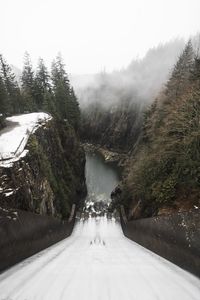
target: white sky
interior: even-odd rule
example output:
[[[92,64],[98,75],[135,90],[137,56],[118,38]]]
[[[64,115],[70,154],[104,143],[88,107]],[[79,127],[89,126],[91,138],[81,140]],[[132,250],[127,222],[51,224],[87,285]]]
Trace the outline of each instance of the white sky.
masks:
[[[191,35],[200,31],[200,0],[80,0],[0,0],[0,8],[1,12],[0,23],[1,33],[0,38],[1,44],[0,51],[4,56],[8,62],[22,68],[23,57],[25,50],[29,52],[32,58],[33,63],[35,64],[39,56],[43,57],[49,66],[52,60],[60,50],[66,64],[68,72],[77,74],[98,72],[105,68],[108,71],[120,68],[129,64],[131,60],[137,56],[142,57],[149,48],[178,36],[187,38]]]

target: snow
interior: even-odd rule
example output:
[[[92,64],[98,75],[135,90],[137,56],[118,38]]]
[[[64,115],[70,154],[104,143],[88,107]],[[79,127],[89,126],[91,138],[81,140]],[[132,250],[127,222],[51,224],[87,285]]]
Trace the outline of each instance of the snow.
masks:
[[[200,300],[200,280],[194,276],[190,274],[171,263],[124,237],[120,224],[113,219],[108,219],[105,217],[98,217],[85,220],[79,220],[71,237],[66,239],[11,268],[0,275],[0,299],[19,300],[31,300],[35,299],[40,300],[125,300],[170,300],[174,299],[189,300]]]
[[[39,112],[41,113],[32,113],[20,115],[9,117],[6,119],[9,123],[8,127],[3,129],[0,133],[0,167],[10,167],[13,162],[17,161],[28,153],[28,150],[24,150],[28,140],[29,136],[40,126],[44,124],[52,118],[51,116],[45,113]]]
[[[9,191],[11,192],[4,193],[6,197],[12,196],[11,195],[15,192],[13,191]]]

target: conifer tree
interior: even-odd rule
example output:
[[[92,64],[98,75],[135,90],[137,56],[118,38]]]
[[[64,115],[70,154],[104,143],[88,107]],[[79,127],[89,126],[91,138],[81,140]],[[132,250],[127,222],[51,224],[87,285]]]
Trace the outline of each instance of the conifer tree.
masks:
[[[64,64],[60,55],[58,55],[55,60],[52,64],[52,84],[55,100],[55,104],[58,115],[61,119],[67,119],[70,124],[75,128],[77,129],[78,127],[79,117],[80,113],[78,104],[77,99],[73,90],[70,86],[70,85],[67,73],[66,73]]]
[[[34,87],[34,96],[37,107],[40,110],[42,110],[44,106],[44,102],[47,101],[47,94],[51,92],[50,81],[49,83],[50,77],[48,71],[44,63],[44,60],[40,58],[39,60],[35,78]],[[45,105],[46,109],[48,106],[47,102]]]
[[[70,95],[69,100],[67,104],[68,104],[67,115],[75,129],[78,129],[80,121],[80,110],[78,101],[74,91],[73,87],[70,87]]]
[[[21,101],[20,90],[18,85],[15,79],[15,76],[11,69],[11,67],[7,64],[2,55],[0,55],[0,71],[2,83],[4,86],[5,91],[4,95],[5,109],[6,112],[11,114],[16,113],[20,113],[23,109]]]
[[[7,95],[5,87],[2,76],[0,74],[0,110],[1,118],[7,111]]]
[[[194,60],[194,66],[191,72],[191,80],[197,84],[197,86],[200,90],[200,57],[196,56]]]
[[[58,116],[56,109],[55,103],[55,99],[53,94],[51,90],[49,92],[48,90],[44,92],[43,97],[43,104],[42,109],[43,111],[51,113],[53,116],[57,118]]]
[[[34,73],[32,67],[31,58],[30,60],[30,56],[26,51],[24,59],[24,66],[21,79],[22,85],[22,93],[24,101],[25,110],[29,111],[33,111],[38,109],[37,108],[36,102],[34,98],[35,85],[34,80]]]
[[[171,76],[166,85],[166,91],[165,91],[167,98],[170,102],[175,100],[184,93],[188,86],[191,73],[193,66],[194,57],[194,53],[192,44],[191,40],[189,40],[185,47],[176,64],[172,72]]]

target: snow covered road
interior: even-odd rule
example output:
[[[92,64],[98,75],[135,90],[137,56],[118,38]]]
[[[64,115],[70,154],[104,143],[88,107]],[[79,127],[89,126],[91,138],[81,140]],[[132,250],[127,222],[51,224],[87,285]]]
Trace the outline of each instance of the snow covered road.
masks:
[[[84,221],[80,220],[77,224],[71,237],[66,239],[13,267],[0,275],[0,300],[59,300],[63,299],[70,300],[169,300],[179,300],[200,299],[200,280],[165,260],[124,237],[120,225],[114,219],[110,220],[105,217],[99,218],[90,218]]]
[[[30,134],[34,132],[38,127],[47,122],[52,118],[50,115],[40,112],[42,113],[32,113],[14,116],[5,119],[9,122],[9,126],[0,131],[0,166],[3,167],[10,166],[14,161],[19,160],[20,157],[26,155],[26,150],[24,151],[26,145]]]

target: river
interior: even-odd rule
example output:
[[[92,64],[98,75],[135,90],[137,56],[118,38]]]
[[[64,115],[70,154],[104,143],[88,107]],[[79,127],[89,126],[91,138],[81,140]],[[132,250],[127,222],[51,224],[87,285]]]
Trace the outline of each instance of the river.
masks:
[[[113,190],[117,185],[120,179],[120,171],[115,164],[105,163],[102,156],[96,152],[86,152],[86,179],[88,194],[86,198],[85,203],[84,211],[91,213],[95,212],[97,214],[104,212],[106,212],[109,205],[111,201],[110,195]]]
[[[123,235],[120,223],[113,218],[108,219],[105,215],[78,219],[72,235],[68,238],[27,259],[11,268],[0,275],[0,300],[176,300],[200,300],[200,280],[159,256],[128,239]],[[87,157],[86,173],[89,193],[86,202],[85,208],[88,214],[99,213],[99,207],[95,208],[95,203],[102,202],[109,204],[109,194],[120,178],[115,168],[104,163],[98,155],[90,153]]]

